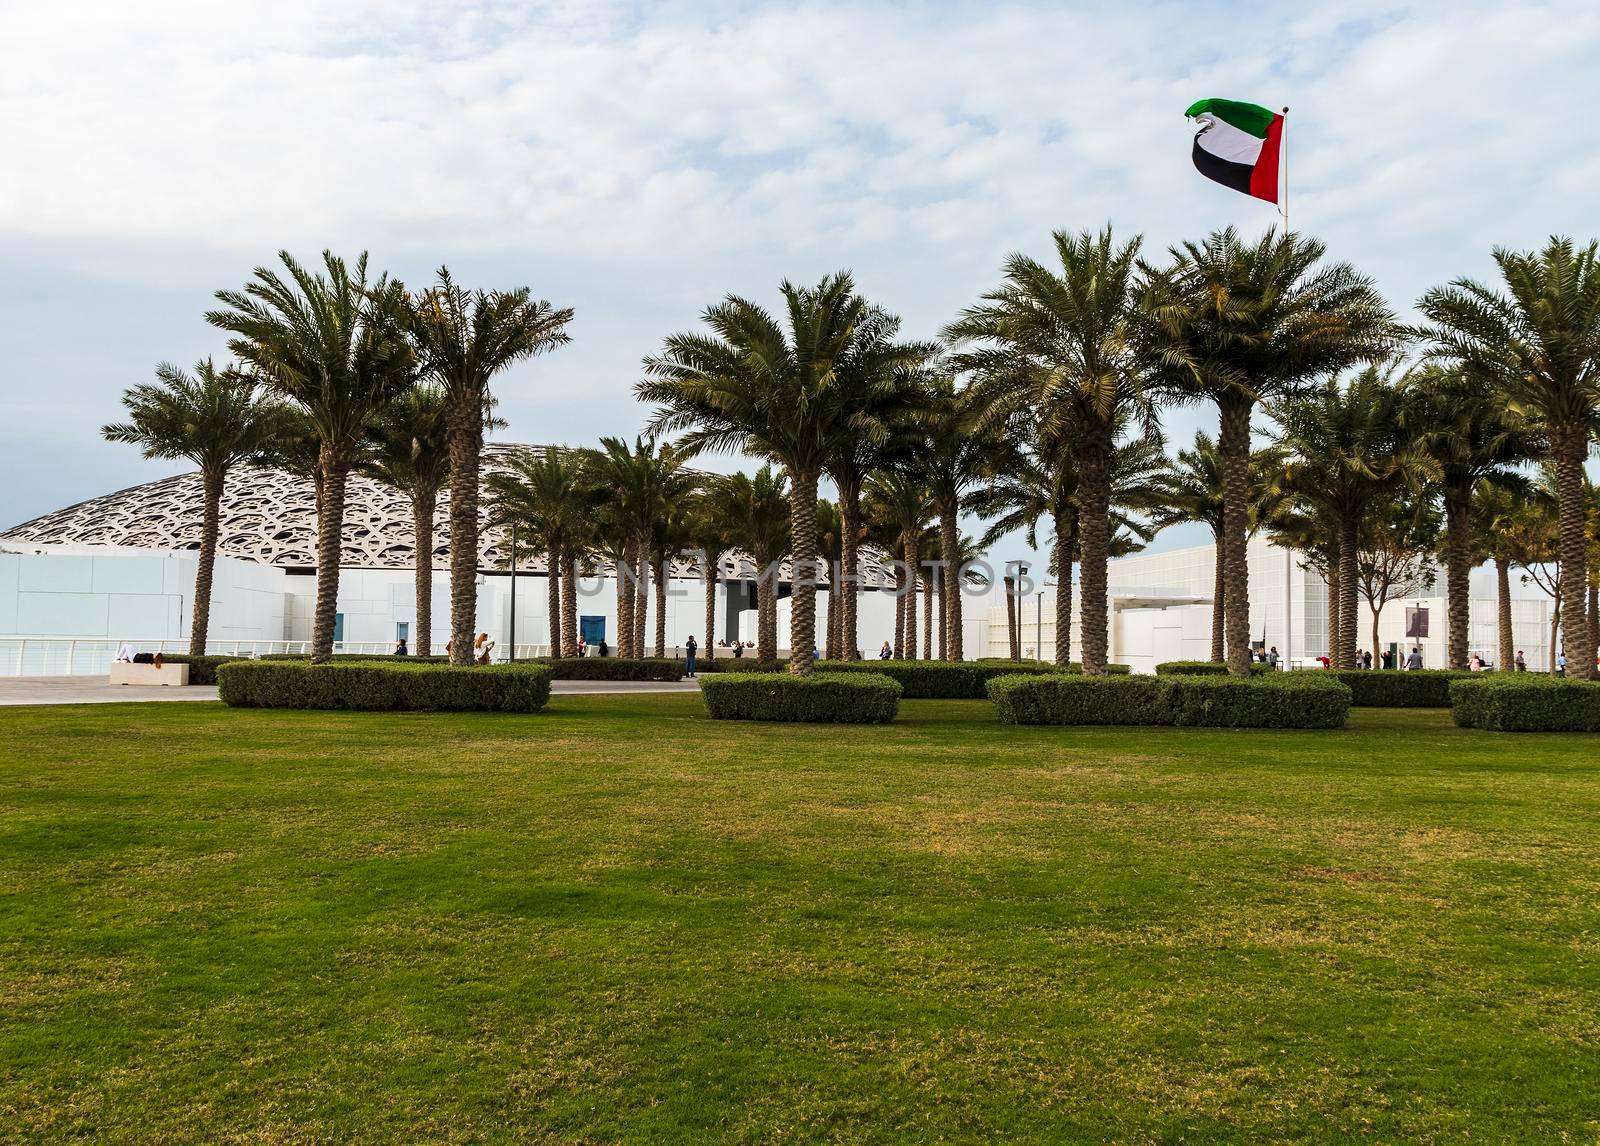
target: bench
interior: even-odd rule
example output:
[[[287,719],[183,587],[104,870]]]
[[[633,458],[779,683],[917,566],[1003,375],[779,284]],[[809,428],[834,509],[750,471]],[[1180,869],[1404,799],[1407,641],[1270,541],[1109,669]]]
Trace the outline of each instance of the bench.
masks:
[[[186,663],[168,663],[158,667],[152,664],[116,662],[111,666],[110,685],[159,686],[185,686],[189,684],[190,665]]]

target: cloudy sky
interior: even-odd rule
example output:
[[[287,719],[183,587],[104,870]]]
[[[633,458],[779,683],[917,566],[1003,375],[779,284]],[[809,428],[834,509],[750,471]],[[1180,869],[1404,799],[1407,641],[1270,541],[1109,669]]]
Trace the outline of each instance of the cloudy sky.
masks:
[[[1592,121],[1600,100],[1600,8],[1591,2],[1025,5],[880,3],[646,5],[439,0],[52,2],[8,7],[0,61],[0,526],[174,470],[97,439],[126,385],[148,378],[155,362],[224,354],[221,338],[200,319],[215,289],[236,286],[277,251],[370,250],[375,264],[420,283],[443,261],[469,285],[522,286],[577,311],[573,345],[505,376],[499,388],[510,440],[579,443],[639,428],[646,414],[630,397],[640,358],[728,291],[769,299],[777,282],[850,267],[869,296],[905,317],[907,334],[926,338],[993,281],[1007,251],[1044,252],[1051,229],[1114,226],[1153,250],[1231,222],[1254,234],[1273,222],[1273,209],[1206,182],[1191,169],[1185,106],[1207,95],[1289,106],[1293,222],[1375,277],[1398,308],[1446,277],[1486,274],[1492,245],[1532,246],[1554,231],[1586,239],[1600,233],[1600,154]],[[1168,419],[1174,437],[1191,435],[1197,416],[1183,411]]]

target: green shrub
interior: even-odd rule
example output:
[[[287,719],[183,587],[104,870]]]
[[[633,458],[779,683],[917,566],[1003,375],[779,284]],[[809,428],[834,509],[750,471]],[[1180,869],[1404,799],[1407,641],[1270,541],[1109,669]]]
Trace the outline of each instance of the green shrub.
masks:
[[[1146,725],[1171,723],[1168,703],[1169,683],[1153,676],[1113,676],[1091,677],[1080,674],[1017,674],[994,677],[986,686],[1000,722],[1015,724],[1090,725]]]
[[[701,680],[701,689],[709,715],[714,719],[833,723],[888,723],[895,718],[902,687],[886,675],[866,673],[815,673],[805,677],[779,674],[737,672]]]
[[[864,660],[860,661],[823,661],[817,663],[817,670],[833,673],[868,673],[884,675],[902,685],[903,699],[985,699],[987,681],[1002,675],[1056,675],[1059,671],[1053,667],[1029,662],[964,662],[887,660]]]
[[[1165,676],[1227,676],[1229,672],[1228,664],[1222,662],[1188,660],[1159,663],[1155,668],[1155,674]],[[1267,665],[1252,661],[1249,667],[1251,676],[1261,676],[1273,670]]]
[[[1296,729],[1323,729],[1344,727],[1351,704],[1351,690],[1333,676],[1317,673],[1273,673],[1245,680],[1214,676],[1179,676],[1167,678],[1171,689],[1169,700],[1172,723],[1179,726]]]
[[[679,681],[685,676],[685,661],[660,658],[635,659],[584,657],[568,658],[540,658],[535,662],[550,668],[553,680],[650,681]]]
[[[401,657],[382,653],[336,653],[331,656],[332,662],[347,663],[374,662],[408,664],[449,664],[449,657],[442,655],[431,655],[427,656],[413,655]],[[310,653],[282,653],[280,654],[264,654],[255,659],[269,661],[289,661],[310,662]]]
[[[734,657],[721,650],[715,660],[708,660],[702,657],[697,658],[696,674],[709,673],[787,672],[788,659],[776,660],[764,666],[755,657],[752,651],[748,651],[744,657]]]
[[[1450,688],[1453,681],[1484,676],[1463,670],[1338,670],[1331,673],[1351,689],[1354,707],[1447,707],[1451,705]]]
[[[550,696],[550,668],[529,663],[468,667],[407,663],[396,657],[397,663],[346,663],[315,665],[306,662],[257,660],[232,662],[218,669],[219,696],[227,704],[240,707],[375,710],[491,711],[532,712],[543,708]]]
[[[997,678],[989,683],[989,694],[1001,722],[1018,724],[1101,725],[1174,725],[1196,727],[1334,728],[1344,725],[1350,703],[1350,690],[1332,677],[1278,673],[1242,681],[1230,677],[1170,675],[1089,678],[1079,675],[1030,676],[1018,675]]]
[[[175,654],[161,653],[163,662],[167,664],[186,664],[190,666],[188,684],[193,685],[217,685],[217,670],[221,665],[243,659],[237,656],[215,655],[193,656],[189,654]]]
[[[1486,674],[1478,673],[1449,683],[1453,719],[1458,726],[1496,731],[1537,731],[1600,732],[1600,683],[1528,673]]]
[[[978,658],[972,662],[959,662],[989,665],[1008,666],[1021,671],[1036,669],[1056,673],[1066,672],[1077,673],[1082,671],[1081,662],[1072,662],[1064,668],[1049,661],[1034,661],[1030,660],[1014,661],[1007,658]],[[1106,675],[1131,675],[1131,666],[1124,664],[1107,664]]]

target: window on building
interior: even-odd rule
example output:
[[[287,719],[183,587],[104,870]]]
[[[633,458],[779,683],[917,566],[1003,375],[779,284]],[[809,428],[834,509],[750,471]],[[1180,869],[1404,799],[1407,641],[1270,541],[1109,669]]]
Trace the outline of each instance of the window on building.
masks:
[[[344,615],[341,613],[336,613],[334,621],[333,640],[336,644],[343,641],[344,621]]]

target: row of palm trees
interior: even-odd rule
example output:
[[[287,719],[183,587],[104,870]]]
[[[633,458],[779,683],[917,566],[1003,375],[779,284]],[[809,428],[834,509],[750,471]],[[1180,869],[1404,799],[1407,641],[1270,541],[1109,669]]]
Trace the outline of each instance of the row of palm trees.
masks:
[[[1426,292],[1421,327],[1402,326],[1370,281],[1307,237],[1273,231],[1250,243],[1228,228],[1152,262],[1107,230],[1054,234],[1050,260],[1012,255],[997,284],[928,343],[901,339],[899,319],[863,298],[846,272],[807,286],[783,282],[777,313],[734,295],[704,311],[703,328],[673,335],[644,364],[636,395],[655,409],[644,438],[526,456],[488,483],[497,520],[522,524],[558,572],[605,561],[619,571],[619,650],[643,655],[650,571],[655,569],[657,649],[664,643],[663,567],[685,549],[747,552],[764,571],[786,553],[791,561],[791,672],[812,670],[817,586],[829,587],[827,655],[855,656],[862,546],[903,561],[902,588],[922,587],[923,638],[916,640],[916,594],[901,595],[895,645],[929,656],[936,595],[945,657],[962,659],[963,512],[989,520],[985,545],[1020,527],[1036,545],[1046,533],[1057,582],[1057,659],[1069,657],[1074,567],[1083,671],[1106,671],[1107,562],[1178,520],[1204,521],[1219,543],[1213,655],[1244,675],[1250,660],[1248,538],[1263,527],[1328,576],[1333,663],[1354,662],[1357,598],[1406,593],[1442,547],[1450,606],[1450,663],[1465,665],[1468,572],[1488,556],[1550,576],[1570,646],[1593,650],[1600,623],[1588,606],[1594,500],[1582,473],[1600,405],[1600,273],[1595,248],[1553,238],[1540,252],[1496,251],[1497,288],[1466,279]],[[433,499],[449,485],[453,654],[464,661],[474,620],[482,439],[493,417],[492,379],[509,364],[562,344],[570,314],[520,292],[466,292],[445,272],[421,294],[325,254],[320,273],[281,256],[288,277],[263,268],[207,318],[228,333],[239,367],[162,370],[157,384],[129,391],[130,422],[105,431],[161,456],[192,457],[205,474],[211,538],[226,466],[255,458],[296,465],[317,483],[318,599],[313,656],[331,654],[344,478],[359,467],[409,492],[418,518],[418,605],[426,601]],[[1219,430],[1168,460],[1157,415],[1170,404],[1210,405]],[[739,452],[767,463],[760,472],[707,482],[685,464],[706,451]],[[775,583],[758,589],[762,655],[775,651]],[[550,581],[563,647],[576,640],[562,572]],[[1510,544],[1527,536],[1546,502],[1554,515],[1553,545]],[[1544,466],[1549,497],[1542,500],[1528,466]],[[203,593],[196,592],[196,641],[203,642]],[[1433,515],[1443,518],[1442,546],[1428,532]]]

